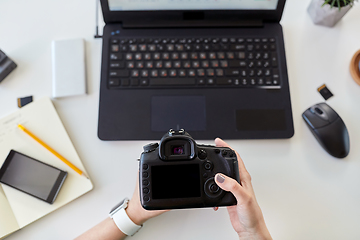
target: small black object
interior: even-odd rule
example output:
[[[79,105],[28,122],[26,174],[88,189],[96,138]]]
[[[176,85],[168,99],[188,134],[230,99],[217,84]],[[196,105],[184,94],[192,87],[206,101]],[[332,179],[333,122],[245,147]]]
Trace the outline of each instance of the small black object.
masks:
[[[171,130],[162,137],[159,145],[155,144],[149,144],[144,147],[144,150],[151,146],[158,146],[154,151],[146,151],[141,154],[139,169],[140,170],[139,179],[140,187],[139,185],[141,203],[143,207],[148,210],[173,209],[224,206],[235,205],[237,202],[234,196],[229,192],[224,191],[217,186],[214,178],[217,173],[222,173],[240,182],[237,158],[234,151],[229,148],[204,145],[197,145],[193,138],[189,134],[183,130],[177,131]],[[226,151],[226,156],[218,153]]]
[[[5,53],[0,50],[0,82],[16,68],[18,66],[8,57],[7,57]]]
[[[331,155],[337,158],[342,158],[346,157],[349,153],[350,149],[350,144],[348,131],[342,119],[330,106],[325,103],[320,103],[314,105],[306,110],[302,115],[309,128],[322,147]]]
[[[207,170],[211,170],[213,166],[211,162],[207,161],[206,163],[205,161],[204,168]]]
[[[32,102],[33,101],[33,97],[32,96],[28,96],[28,97],[19,98],[17,99],[18,105],[19,109],[20,108]]]
[[[322,95],[325,100],[326,100],[333,96],[333,95],[330,90],[329,90],[325,84],[322,85],[322,86],[318,88],[318,92]]]
[[[206,159],[207,155],[206,151],[202,150],[199,150],[198,157],[199,155],[199,158],[203,160]]]

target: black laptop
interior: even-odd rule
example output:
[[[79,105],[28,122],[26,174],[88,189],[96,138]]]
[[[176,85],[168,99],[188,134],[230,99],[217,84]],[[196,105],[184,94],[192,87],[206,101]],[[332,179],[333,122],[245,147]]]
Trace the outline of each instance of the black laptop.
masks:
[[[279,23],[286,0],[266,0],[261,1],[245,0],[101,0],[101,4],[105,23],[103,38],[98,130],[98,137],[103,140],[159,140],[168,129],[184,129],[191,134],[194,139],[213,139],[218,136],[227,139],[267,139],[290,138],[294,133],[282,27]]]

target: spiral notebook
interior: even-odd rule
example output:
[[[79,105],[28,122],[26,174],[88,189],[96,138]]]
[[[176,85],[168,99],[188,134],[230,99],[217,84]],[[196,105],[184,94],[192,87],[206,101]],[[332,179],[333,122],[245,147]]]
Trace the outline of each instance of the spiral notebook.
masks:
[[[2,165],[11,149],[12,149],[68,172],[68,176],[63,185],[59,193],[57,198],[52,205],[5,185],[0,184],[0,239],[1,239],[14,232],[41,218],[86,193],[93,189],[92,181],[78,174],[46,149],[28,136],[17,127],[17,123],[23,125],[80,169],[86,173],[86,171],[63,125],[50,99],[51,98],[43,98],[25,106],[19,110],[1,119],[0,120],[0,166]]]

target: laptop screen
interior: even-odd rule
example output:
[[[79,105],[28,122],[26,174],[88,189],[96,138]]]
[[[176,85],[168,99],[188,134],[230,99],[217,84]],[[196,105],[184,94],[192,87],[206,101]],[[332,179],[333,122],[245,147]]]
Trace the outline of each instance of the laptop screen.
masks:
[[[108,0],[109,6],[110,11],[145,11],[168,10],[274,10],[277,8],[278,0]]]

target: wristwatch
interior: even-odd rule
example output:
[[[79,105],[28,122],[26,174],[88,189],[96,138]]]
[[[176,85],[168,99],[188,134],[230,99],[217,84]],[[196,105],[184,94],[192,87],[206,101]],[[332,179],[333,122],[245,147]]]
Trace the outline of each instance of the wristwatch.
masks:
[[[125,234],[129,236],[133,236],[135,233],[139,231],[142,226],[141,224],[140,226],[136,224],[130,219],[125,210],[127,208],[129,200],[130,199],[126,198],[123,200],[112,209],[109,214],[109,217],[112,218],[115,223],[120,230]]]

